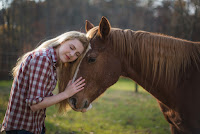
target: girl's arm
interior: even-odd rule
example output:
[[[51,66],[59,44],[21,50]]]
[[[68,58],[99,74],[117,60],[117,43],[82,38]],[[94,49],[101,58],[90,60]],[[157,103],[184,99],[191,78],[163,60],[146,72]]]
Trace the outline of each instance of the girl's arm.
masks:
[[[44,100],[39,103],[35,104],[31,106],[30,107],[32,111],[35,111],[46,108],[52,105],[59,103],[59,102],[64,100],[72,96],[83,89],[84,89],[84,87],[85,83],[82,83],[86,80],[81,78],[83,77],[81,77],[78,79],[73,83],[70,81],[67,86],[65,90],[62,92],[56,95],[48,97],[43,98],[43,99]]]

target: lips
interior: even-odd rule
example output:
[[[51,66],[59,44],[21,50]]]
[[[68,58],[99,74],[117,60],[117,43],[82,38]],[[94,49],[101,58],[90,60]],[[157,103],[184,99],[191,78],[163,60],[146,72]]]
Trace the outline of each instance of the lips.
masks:
[[[66,55],[66,57],[69,61],[70,59],[70,57]]]

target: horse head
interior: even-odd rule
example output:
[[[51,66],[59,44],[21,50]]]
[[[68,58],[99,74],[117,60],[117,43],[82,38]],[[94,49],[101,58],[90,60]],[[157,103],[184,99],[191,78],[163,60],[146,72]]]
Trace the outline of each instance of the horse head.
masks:
[[[76,94],[67,100],[72,108],[77,111],[81,111],[89,106],[91,102],[92,102],[99,96],[109,87],[118,81],[119,78],[121,73],[121,64],[119,58],[119,56],[114,54],[113,49],[110,43],[109,33],[110,33],[111,28],[110,24],[106,18],[102,16],[101,22],[100,20],[99,26],[94,27],[94,25],[88,21],[86,21],[85,30],[86,28],[87,35],[90,40],[90,45],[91,49],[87,52],[85,56],[82,60],[79,67],[76,78],[83,77],[85,80],[86,84],[84,89]]]

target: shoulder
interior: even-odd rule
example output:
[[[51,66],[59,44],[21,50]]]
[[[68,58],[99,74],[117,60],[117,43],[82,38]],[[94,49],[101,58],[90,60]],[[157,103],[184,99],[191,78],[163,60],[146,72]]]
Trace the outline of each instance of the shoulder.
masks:
[[[44,49],[36,51],[31,54],[30,55],[30,62],[32,63],[34,63],[37,62],[35,63],[46,64],[44,63],[48,64],[46,63],[50,64],[49,49]]]
[[[44,69],[48,70],[50,69],[52,64],[50,58],[49,54],[48,53],[48,49],[41,49],[43,50],[34,51],[29,53],[22,63],[21,66],[22,67],[30,68],[32,70],[36,70],[34,69],[39,70]]]

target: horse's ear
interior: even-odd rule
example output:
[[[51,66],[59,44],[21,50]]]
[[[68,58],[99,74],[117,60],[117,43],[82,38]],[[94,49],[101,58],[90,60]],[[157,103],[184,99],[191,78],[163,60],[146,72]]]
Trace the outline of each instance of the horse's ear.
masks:
[[[87,32],[95,26],[90,22],[87,20],[86,21],[85,28],[86,32]]]
[[[100,22],[98,31],[100,35],[104,38],[109,34],[111,27],[109,21],[105,18],[107,17],[102,17]]]

